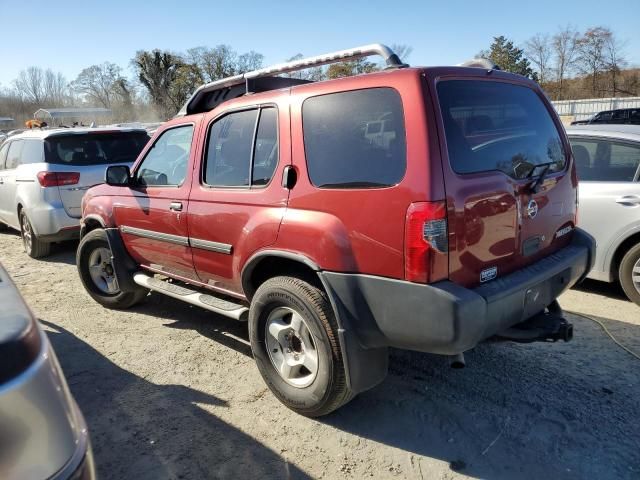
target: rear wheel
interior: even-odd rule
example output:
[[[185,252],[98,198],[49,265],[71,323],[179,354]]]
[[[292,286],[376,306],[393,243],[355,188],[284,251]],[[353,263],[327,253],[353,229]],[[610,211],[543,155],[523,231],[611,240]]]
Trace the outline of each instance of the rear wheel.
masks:
[[[618,274],[620,283],[627,297],[636,304],[640,305],[640,244],[637,244],[628,251],[624,256],[621,261]]]
[[[25,211],[21,209],[20,214],[20,223],[21,237],[25,251],[31,258],[40,258],[46,256],[50,253],[50,243],[42,241],[35,233]]]
[[[101,229],[96,229],[84,236],[78,247],[76,258],[76,262],[81,280],[86,290],[93,299],[105,307],[115,309],[126,309],[141,301],[148,294],[148,290],[141,287],[133,292],[122,292],[118,285],[113,265],[112,254],[105,231]]]
[[[318,417],[329,413],[351,400],[354,396],[347,385],[344,363],[340,349],[337,323],[330,303],[322,290],[300,279],[291,277],[276,277],[268,280],[260,286],[252,300],[249,316],[249,332],[253,354],[262,377],[276,397],[289,408],[305,416]]]

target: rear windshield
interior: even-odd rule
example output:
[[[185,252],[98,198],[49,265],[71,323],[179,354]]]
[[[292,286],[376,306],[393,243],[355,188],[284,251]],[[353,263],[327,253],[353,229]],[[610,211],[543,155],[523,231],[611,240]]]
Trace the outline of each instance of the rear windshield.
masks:
[[[105,164],[129,163],[134,161],[150,137],[144,132],[100,132],[98,133],[76,134],[63,135],[50,137],[45,140],[45,158],[47,163],[75,166],[83,166]]]
[[[460,174],[497,170],[517,179],[541,173],[542,169],[535,166],[550,164],[548,173],[564,170],[566,159],[560,136],[544,104],[535,92],[528,87],[499,82],[472,80],[447,80],[439,83],[437,89],[445,128],[448,151],[451,165],[454,171]]]

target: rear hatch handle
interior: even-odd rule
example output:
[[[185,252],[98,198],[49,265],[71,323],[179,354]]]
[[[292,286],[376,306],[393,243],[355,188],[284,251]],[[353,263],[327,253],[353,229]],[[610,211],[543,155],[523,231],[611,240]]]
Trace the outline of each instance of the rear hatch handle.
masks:
[[[636,206],[640,206],[640,196],[636,195],[627,195],[619,197],[615,200],[615,202],[624,206],[634,207]]]

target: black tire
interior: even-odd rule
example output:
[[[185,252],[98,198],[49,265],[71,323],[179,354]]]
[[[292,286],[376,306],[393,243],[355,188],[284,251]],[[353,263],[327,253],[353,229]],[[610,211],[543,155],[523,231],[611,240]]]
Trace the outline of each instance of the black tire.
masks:
[[[640,291],[637,289],[640,288],[640,244],[637,244],[627,251],[620,263],[618,274],[619,281],[627,297],[633,302],[640,306]],[[634,285],[634,276],[638,279]],[[634,268],[637,270],[634,273]]]
[[[20,219],[20,232],[25,252],[32,258],[41,258],[49,255],[51,244],[43,241],[36,235],[25,211],[21,210],[19,215]]]
[[[252,300],[249,315],[249,333],[252,350],[257,366],[267,385],[276,397],[286,406],[297,413],[310,417],[317,417],[328,414],[348,402],[355,396],[347,385],[344,362],[340,348],[337,322],[331,306],[324,292],[320,289],[300,279],[291,277],[276,277],[268,280],[259,287]],[[317,372],[311,384],[303,387],[290,385],[279,373],[267,350],[266,326],[271,314],[278,309],[290,309],[301,316],[308,331],[311,335],[314,351],[317,355]]]
[[[146,297],[150,291],[142,287],[133,292],[122,292],[118,289],[116,281],[112,292],[107,292],[99,286],[94,280],[90,272],[90,261],[94,253],[106,249],[110,256],[111,252],[106,233],[103,229],[97,229],[90,232],[83,237],[78,247],[76,255],[76,263],[81,281],[89,295],[97,302],[106,307],[112,309],[126,309],[138,303]],[[113,281],[113,274],[107,276]],[[114,272],[112,266],[110,272]]]

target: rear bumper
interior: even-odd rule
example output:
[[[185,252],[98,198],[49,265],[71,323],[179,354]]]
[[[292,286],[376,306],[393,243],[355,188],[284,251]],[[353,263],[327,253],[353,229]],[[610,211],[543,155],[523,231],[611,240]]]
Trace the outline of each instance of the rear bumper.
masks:
[[[53,242],[76,239],[79,238],[80,226],[80,220],[69,216],[62,206],[56,207],[45,203],[28,208],[26,212],[29,218],[34,231],[43,241]]]
[[[338,313],[345,337],[358,341],[358,349],[374,349],[388,346],[440,354],[457,354],[472,348],[481,341],[507,328],[524,321],[542,311],[566,290],[584,278],[592,267],[595,253],[595,240],[581,229],[576,229],[570,245],[525,268],[470,290],[449,281],[426,285],[374,276],[325,272],[320,274]]]

